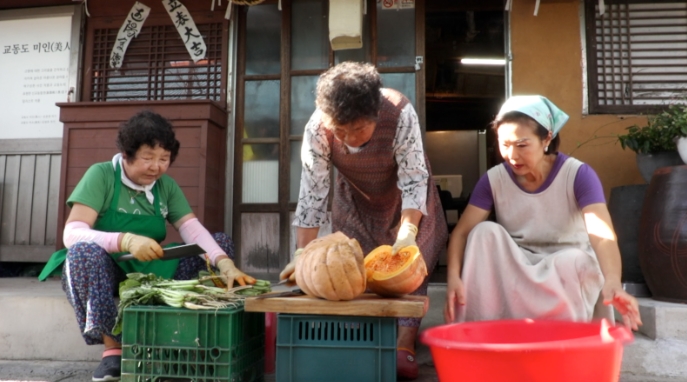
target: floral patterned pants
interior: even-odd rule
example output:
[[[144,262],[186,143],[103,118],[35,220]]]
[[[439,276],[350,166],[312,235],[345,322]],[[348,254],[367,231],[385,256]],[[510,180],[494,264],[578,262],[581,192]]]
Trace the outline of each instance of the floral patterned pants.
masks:
[[[112,334],[117,315],[117,304],[115,300],[120,282],[124,280],[126,276],[123,271],[103,248],[93,243],[80,242],[73,245],[68,251],[62,274],[62,287],[75,311],[78,324],[85,342],[90,345],[103,343],[102,334],[106,335],[121,343],[121,335],[116,336]],[[186,280],[197,277],[199,271],[207,269],[205,261],[199,255],[181,259],[173,279]],[[230,237],[223,233],[216,233],[212,236],[218,244],[230,258],[234,260],[234,244]]]

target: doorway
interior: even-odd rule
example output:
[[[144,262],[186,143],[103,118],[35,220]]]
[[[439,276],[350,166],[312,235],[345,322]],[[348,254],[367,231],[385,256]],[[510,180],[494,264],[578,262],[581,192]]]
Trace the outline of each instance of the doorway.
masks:
[[[506,96],[506,40],[507,22],[503,0],[429,1],[426,6],[425,26],[426,76],[426,131],[425,144],[435,180],[442,189],[442,197],[450,230],[454,227],[460,214],[467,204],[472,190],[482,174],[489,168],[501,162],[494,145],[495,137],[489,126]],[[445,282],[445,276],[440,276],[446,264],[446,258],[441,256],[435,281]],[[476,62],[469,59],[481,59]]]

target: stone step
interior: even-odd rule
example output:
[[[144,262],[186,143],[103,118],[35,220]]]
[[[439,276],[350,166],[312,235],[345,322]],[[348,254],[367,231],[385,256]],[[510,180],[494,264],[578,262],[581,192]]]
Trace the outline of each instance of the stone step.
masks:
[[[660,339],[671,339],[687,341],[687,304],[674,303],[659,301],[648,298],[639,298],[640,313],[643,323],[640,328],[640,332],[650,338],[655,340]]]
[[[41,283],[35,278],[0,278],[0,339],[0,360],[42,360],[65,361],[95,361],[101,358],[102,346],[86,346],[81,336],[74,316],[74,312],[63,291],[59,280],[51,279]]]

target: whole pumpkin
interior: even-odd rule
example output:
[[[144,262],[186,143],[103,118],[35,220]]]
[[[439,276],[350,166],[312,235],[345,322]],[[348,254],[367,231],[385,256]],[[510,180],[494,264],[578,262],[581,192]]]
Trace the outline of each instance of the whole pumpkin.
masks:
[[[427,267],[422,255],[417,246],[409,246],[400,249],[397,255],[392,255],[392,247],[388,245],[384,245],[376,248],[367,255],[364,260],[364,265],[366,269],[368,288],[373,292],[381,296],[388,297],[399,297],[413,292],[421,285],[427,275]]]
[[[353,299],[365,291],[366,285],[365,269],[363,263],[363,252],[357,240],[349,238],[340,231],[314,240],[305,247],[297,259],[295,271],[297,284],[304,293],[329,300],[336,301]]]

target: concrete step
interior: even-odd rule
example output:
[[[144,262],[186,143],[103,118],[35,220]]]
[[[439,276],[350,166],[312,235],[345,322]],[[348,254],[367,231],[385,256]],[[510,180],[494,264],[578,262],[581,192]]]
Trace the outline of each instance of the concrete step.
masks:
[[[67,301],[58,279],[41,283],[34,278],[0,278],[0,361],[22,360],[29,362],[43,360],[62,362],[92,362],[99,361],[102,347],[98,346],[85,346],[74,318],[73,310]],[[633,343],[625,347],[622,368],[622,381],[687,381],[687,363],[683,360],[687,350],[687,339],[685,335],[685,324],[687,317],[687,305],[661,302],[639,298],[644,326],[636,335]],[[423,320],[420,331],[443,324],[443,307],[445,302],[446,284],[430,284],[428,292],[430,299],[429,311]],[[430,350],[425,346],[418,343],[417,360],[421,365],[429,367],[433,366]]]
[[[672,303],[659,301],[648,298],[639,298],[640,306],[640,313],[643,324],[639,331],[648,337],[655,340],[662,339],[674,339],[683,341],[687,341],[687,304]]]
[[[60,281],[52,279],[41,283],[35,278],[0,278],[0,339],[0,360],[41,360],[64,361],[95,361],[100,359],[103,347],[93,346],[86,346],[80,334],[73,310],[62,290]]]

